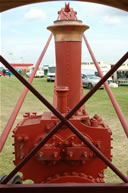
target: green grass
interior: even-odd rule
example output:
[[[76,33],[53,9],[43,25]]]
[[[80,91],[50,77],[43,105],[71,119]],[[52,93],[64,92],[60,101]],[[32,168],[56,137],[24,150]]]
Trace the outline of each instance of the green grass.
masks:
[[[112,152],[113,156],[113,163],[126,175],[128,175],[128,141],[125,135],[122,127],[119,121],[111,103],[105,90],[99,90],[90,98],[86,104],[86,110],[91,118],[95,114],[100,115],[106,124],[108,124],[113,134],[113,139],[112,144],[113,148]],[[24,86],[14,77],[8,78],[10,77],[0,77],[0,97],[1,95],[0,105],[1,109],[0,110],[0,135],[2,131],[6,124],[14,107],[15,106],[20,95],[23,90]],[[19,121],[22,120],[24,112],[37,112],[37,114],[42,114],[43,111],[48,111],[46,107],[32,94],[29,91],[28,94],[14,124],[13,129]],[[12,147],[13,140],[11,136],[12,134],[11,132],[2,152],[0,154],[0,174],[8,174],[14,167],[12,160],[14,159],[14,155],[12,154],[13,150],[13,145]],[[53,92],[54,82],[46,82],[46,77],[42,78],[43,79],[38,78],[33,80],[33,86],[42,94],[47,98],[50,103],[52,103]],[[128,87],[120,87],[112,90],[128,122]],[[111,183],[122,182],[109,168],[105,172],[105,178],[106,182],[113,182]],[[89,91],[86,89],[83,90],[85,94]]]

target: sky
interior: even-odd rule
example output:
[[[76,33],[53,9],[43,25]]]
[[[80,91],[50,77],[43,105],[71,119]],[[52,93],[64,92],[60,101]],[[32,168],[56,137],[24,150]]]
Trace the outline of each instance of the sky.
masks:
[[[52,2],[38,3],[24,6],[9,10],[1,13],[0,18],[0,39],[1,45],[0,52],[4,58],[5,57],[10,63],[31,63],[35,65],[50,35],[50,31],[46,30],[48,26],[53,24],[53,23],[57,18],[59,10],[65,6],[65,1],[57,2]],[[114,63],[118,61],[128,50],[128,13],[119,9],[92,3],[82,2],[77,2],[71,1],[70,5],[77,13],[77,18],[90,27],[86,32],[85,30],[85,35],[88,41],[97,60],[98,61],[110,62]],[[54,38],[52,38],[50,45],[42,61],[42,65],[48,65],[55,64],[55,51]],[[82,62],[88,62],[92,60],[86,47],[84,41],[82,43]]]

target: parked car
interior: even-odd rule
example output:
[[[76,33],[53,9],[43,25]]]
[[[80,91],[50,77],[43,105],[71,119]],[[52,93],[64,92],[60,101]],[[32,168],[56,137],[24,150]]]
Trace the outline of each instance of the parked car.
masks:
[[[100,81],[100,77],[96,76],[93,74],[82,74],[82,79],[83,87],[90,89],[91,89]],[[104,88],[104,85],[103,85],[99,88]]]
[[[81,68],[81,73],[87,75],[93,75],[98,77],[100,81],[100,79],[101,79],[98,72],[97,71],[96,67],[95,66],[91,67],[93,66],[87,66],[83,65]],[[111,77],[110,76],[107,80],[107,81],[109,85],[112,81],[113,82]],[[108,71],[103,71],[102,69],[102,71],[103,77],[107,72]],[[95,78],[97,81],[98,83],[98,80],[95,76]]]
[[[108,85],[109,84],[113,82],[112,78],[110,76],[107,80]],[[99,77],[100,77],[98,72],[96,70],[95,75]],[[106,71],[102,71],[103,77],[107,72]]]
[[[40,69],[38,70],[37,71],[35,75],[35,77],[41,77],[39,78],[44,77],[44,71]],[[27,75],[25,76],[30,77],[33,71],[31,70],[25,74]]]
[[[48,74],[47,80],[48,82],[56,80],[55,79],[56,66],[54,65],[52,65],[48,67],[48,72],[47,76]]]

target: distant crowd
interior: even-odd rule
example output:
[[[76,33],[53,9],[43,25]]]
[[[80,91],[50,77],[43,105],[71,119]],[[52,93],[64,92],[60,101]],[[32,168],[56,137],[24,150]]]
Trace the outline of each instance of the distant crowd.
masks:
[[[8,70],[4,69],[1,71],[0,72],[0,76],[4,76],[3,77],[7,76],[11,77],[12,73]]]

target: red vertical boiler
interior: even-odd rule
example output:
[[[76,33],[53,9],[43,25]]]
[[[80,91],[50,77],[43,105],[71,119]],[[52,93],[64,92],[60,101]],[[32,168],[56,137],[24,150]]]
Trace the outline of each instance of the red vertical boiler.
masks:
[[[81,44],[83,33],[83,32],[90,27],[87,26],[82,24],[82,22],[78,20],[57,20],[59,21],[55,21],[53,26],[49,26],[48,29],[53,32],[55,39],[56,60],[56,84],[57,90],[59,87],[59,90],[64,88],[68,88],[67,101],[67,108],[70,109],[80,101],[81,95],[81,91],[80,93],[81,87]],[[58,111],[59,109],[61,113],[61,111],[59,108]]]

